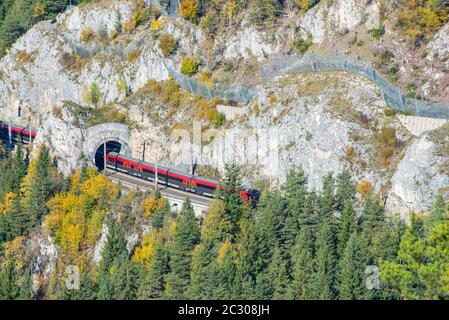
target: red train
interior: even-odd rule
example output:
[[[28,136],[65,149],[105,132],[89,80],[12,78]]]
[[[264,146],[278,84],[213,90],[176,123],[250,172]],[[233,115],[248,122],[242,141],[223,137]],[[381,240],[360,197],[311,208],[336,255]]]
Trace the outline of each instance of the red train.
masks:
[[[209,197],[214,197],[215,191],[219,188],[224,188],[217,181],[201,177],[184,172],[159,165],[157,169],[158,183],[164,185],[186,191]],[[137,160],[127,156],[125,156],[116,152],[112,152],[107,155],[106,167],[110,169],[132,175],[146,180],[155,181],[156,166],[153,164]],[[243,199],[253,204],[256,204],[261,194],[255,189],[244,189],[238,191]]]
[[[11,140],[15,142],[29,143],[31,138],[31,141],[35,139],[37,133],[32,130],[33,129],[28,128],[18,125],[14,125],[4,122],[0,121],[0,139],[4,140],[5,141],[9,141],[9,133],[11,130]]]

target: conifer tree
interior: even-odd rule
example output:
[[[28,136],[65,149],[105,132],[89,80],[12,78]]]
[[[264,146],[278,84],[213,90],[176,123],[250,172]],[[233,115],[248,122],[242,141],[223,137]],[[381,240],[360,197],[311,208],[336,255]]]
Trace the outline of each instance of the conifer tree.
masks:
[[[171,244],[169,253],[170,259],[169,265],[170,267],[170,272],[167,276],[166,283],[166,294],[169,299],[180,299],[185,297],[186,291],[190,283],[190,275],[192,255],[192,251],[194,247],[198,242],[200,237],[200,230],[193,208],[188,197],[184,202],[184,203],[180,213],[176,221],[176,225],[173,240]]]
[[[235,298],[235,294],[236,292],[235,287],[236,267],[234,263],[233,255],[231,246],[227,246],[224,253],[223,253],[217,258],[220,260],[215,263],[215,268],[213,268],[216,272],[212,281],[215,285],[213,294],[213,298],[218,299],[225,299],[227,300]]]
[[[36,163],[35,171],[31,185],[29,197],[26,200],[24,211],[26,210],[32,222],[28,229],[32,228],[47,211],[46,202],[51,193],[52,184],[50,178],[50,172],[52,164],[49,152],[46,146],[44,144],[40,150]]]
[[[258,253],[257,248],[258,244],[256,236],[256,228],[253,220],[247,220],[242,229],[239,236],[239,240],[237,245],[238,249],[238,260],[235,281],[235,289],[241,296],[237,298],[246,299],[255,298],[255,292],[256,278],[259,266],[257,262],[258,258]]]
[[[314,259],[314,263],[312,283],[311,285],[312,295],[315,299],[326,300],[333,299],[335,296],[334,284],[335,286],[336,254],[334,232],[332,224],[330,219],[326,219],[321,224],[317,235],[316,244],[316,253]]]
[[[285,204],[275,193],[270,191],[263,194],[259,205],[259,209],[255,217],[256,223],[257,255],[256,270],[260,271],[261,270],[268,265],[272,257],[274,248],[277,247],[282,249],[282,253],[284,260],[286,257],[284,249],[285,247],[284,227],[285,219]]]
[[[169,269],[168,262],[168,256],[166,250],[160,240],[155,247],[155,252],[153,257],[151,263],[150,269],[145,274],[140,286],[138,295],[140,299],[159,299],[163,296],[165,288],[164,277],[168,273]]]
[[[357,226],[356,221],[356,213],[354,209],[350,200],[346,199],[344,202],[343,210],[341,216],[341,220],[338,227],[338,233],[337,237],[338,241],[337,250],[338,256],[341,257],[345,249],[347,242],[352,234],[356,229]]]
[[[367,244],[364,238],[360,236],[355,232],[350,236],[340,263],[340,271],[339,298],[345,300],[360,300],[366,298],[365,291],[366,291],[365,280],[365,270],[368,263],[368,251]]]
[[[341,212],[343,211],[346,201],[352,202],[354,200],[356,192],[356,185],[352,182],[350,173],[346,169],[339,174],[337,175],[336,182],[335,200],[336,204],[336,209]]]
[[[191,274],[191,281],[188,289],[187,296],[191,299],[205,299],[213,297],[214,285],[214,274],[216,271],[216,266],[214,263],[215,253],[214,251],[216,247],[209,241],[205,241],[196,246],[192,253]]]
[[[24,273],[21,278],[20,282],[19,289],[18,299],[23,300],[30,300],[33,298],[32,287],[33,282],[32,281],[32,271],[30,267],[26,267]]]
[[[335,184],[334,179],[332,173],[328,173],[323,179],[322,191],[318,202],[319,206],[318,211],[319,209],[319,216],[320,222],[330,217],[334,214],[336,202],[334,193],[335,191]]]
[[[98,289],[96,285],[92,280],[89,275],[88,271],[84,271],[81,276],[80,283],[80,289],[77,295],[76,294],[76,299],[81,300],[95,300],[97,296],[97,291]]]
[[[273,251],[273,256],[272,260],[269,264],[267,269],[263,271],[258,274],[256,279],[255,296],[257,299],[261,299],[265,300],[270,299],[285,299],[287,296],[288,276],[287,272],[286,265],[282,258],[280,249],[277,246]]]
[[[272,298],[275,300],[285,300],[288,296],[288,288],[290,284],[290,277],[287,268],[287,264],[283,259],[281,255],[281,250],[276,248],[273,255],[273,259],[268,270],[268,272],[272,278],[273,292]]]
[[[111,281],[113,285],[113,299],[118,300],[135,300],[137,297],[138,283],[140,282],[142,271],[140,267],[134,264],[129,260],[127,256],[121,256],[113,262],[116,269],[111,278]]]
[[[116,272],[119,266],[128,260],[128,252],[126,246],[126,241],[123,229],[119,222],[114,217],[109,217],[107,238],[102,253],[102,258],[99,267],[99,279],[100,281],[99,286],[98,299],[105,300],[113,299],[115,294],[115,287],[114,278],[112,277],[111,270]]]
[[[381,228],[385,221],[385,216],[384,209],[378,197],[370,197],[367,201],[364,207],[361,218],[361,225],[365,231],[369,234],[373,234],[374,230]]]
[[[84,159],[80,174],[80,184],[81,184],[89,178],[87,162]]]
[[[303,226],[301,229],[292,252],[292,281],[289,288],[289,296],[294,299],[303,300],[312,298],[310,290],[310,286],[312,281],[312,277],[314,250],[314,239],[311,226]]]
[[[225,212],[228,216],[231,223],[233,233],[236,233],[238,229],[238,222],[242,215],[242,207],[243,201],[238,191],[243,187],[241,187],[240,174],[237,165],[233,164],[225,164],[225,176],[223,180],[224,188],[219,194],[222,196],[225,207]]]
[[[299,226],[306,200],[307,192],[306,188],[307,186],[307,178],[303,170],[296,171],[292,171],[287,175],[287,179],[285,185],[286,216],[283,231],[285,242],[282,249],[286,252],[290,251],[295,242],[296,237],[299,231]]]
[[[16,282],[17,276],[15,268],[15,263],[13,259],[9,259],[0,274],[0,299],[5,300],[16,300],[19,295],[19,289]]]

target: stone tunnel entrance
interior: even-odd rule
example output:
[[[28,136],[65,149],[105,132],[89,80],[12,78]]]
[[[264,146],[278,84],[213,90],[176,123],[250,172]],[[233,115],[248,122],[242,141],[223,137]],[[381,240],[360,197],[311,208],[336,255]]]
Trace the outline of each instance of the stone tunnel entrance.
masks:
[[[105,158],[104,151],[104,146],[102,143],[101,145],[97,147],[97,149],[95,153],[94,162],[99,172],[104,170],[104,156]],[[122,148],[122,144],[120,142],[114,141],[107,141],[106,144],[106,154],[110,153],[111,152],[120,152]]]

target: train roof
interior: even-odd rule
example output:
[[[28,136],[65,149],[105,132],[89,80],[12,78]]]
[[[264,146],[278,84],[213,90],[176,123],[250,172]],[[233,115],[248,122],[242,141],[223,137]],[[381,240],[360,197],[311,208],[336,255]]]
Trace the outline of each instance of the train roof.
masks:
[[[36,133],[33,129],[33,128],[23,126],[15,124],[11,124],[11,129],[18,129],[23,130],[28,132],[32,131],[30,132],[35,135]],[[10,123],[2,121],[0,121],[0,128],[9,128]]]
[[[164,165],[158,165],[158,169],[162,170],[167,171],[185,176],[195,179],[210,183],[218,184],[220,183],[216,180],[202,177],[201,176],[193,175],[184,171],[179,170],[168,167]],[[156,167],[157,166],[153,163],[142,161],[140,161],[134,158],[115,152],[110,152],[109,154],[116,156],[117,156],[124,159],[133,161],[139,164],[147,165],[152,167]]]

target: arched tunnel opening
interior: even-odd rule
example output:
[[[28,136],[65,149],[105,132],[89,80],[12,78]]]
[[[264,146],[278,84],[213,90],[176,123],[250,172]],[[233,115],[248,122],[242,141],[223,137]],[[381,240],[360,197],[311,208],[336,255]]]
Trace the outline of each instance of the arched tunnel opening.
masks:
[[[94,162],[99,172],[104,170],[104,156],[105,158],[104,149],[104,144],[101,144],[97,149],[95,155]],[[114,141],[107,141],[106,144],[106,155],[111,152],[120,152],[122,148],[122,144],[120,142]]]

